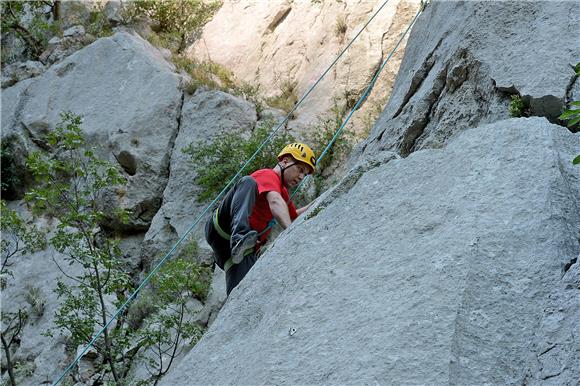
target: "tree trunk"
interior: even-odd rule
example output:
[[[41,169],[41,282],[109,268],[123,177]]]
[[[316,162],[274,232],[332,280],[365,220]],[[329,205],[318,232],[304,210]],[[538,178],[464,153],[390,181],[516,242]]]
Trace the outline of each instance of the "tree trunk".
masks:
[[[4,333],[2,331],[1,336],[1,340],[2,344],[6,357],[7,368],[9,376],[12,386],[16,386],[15,375],[14,377],[13,369],[13,365],[10,352],[9,345],[6,341]]]

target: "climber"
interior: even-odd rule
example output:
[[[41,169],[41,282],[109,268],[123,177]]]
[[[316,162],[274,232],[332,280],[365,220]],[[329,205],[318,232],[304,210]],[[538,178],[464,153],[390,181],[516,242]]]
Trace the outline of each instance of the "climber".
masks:
[[[261,169],[240,179],[228,192],[219,206],[208,220],[205,229],[206,240],[213,250],[216,264],[226,271],[226,288],[228,296],[256,262],[261,246],[265,244],[273,221],[274,220],[285,229],[301,214],[307,210],[308,206],[296,209],[289,196],[288,189],[297,186],[305,176],[315,172],[316,157],[310,147],[301,143],[293,143],[288,145],[279,153],[277,165],[272,169]]]

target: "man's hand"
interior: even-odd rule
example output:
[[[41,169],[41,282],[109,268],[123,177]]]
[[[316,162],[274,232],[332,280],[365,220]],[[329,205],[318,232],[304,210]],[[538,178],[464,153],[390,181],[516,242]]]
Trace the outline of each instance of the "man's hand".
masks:
[[[309,204],[303,207],[296,210],[297,214],[300,215],[305,212],[309,209],[312,203]]]
[[[280,225],[285,229],[292,223],[291,219],[289,214],[288,207],[281,194],[275,191],[271,191],[267,193],[266,197],[269,204],[270,210],[273,216]]]

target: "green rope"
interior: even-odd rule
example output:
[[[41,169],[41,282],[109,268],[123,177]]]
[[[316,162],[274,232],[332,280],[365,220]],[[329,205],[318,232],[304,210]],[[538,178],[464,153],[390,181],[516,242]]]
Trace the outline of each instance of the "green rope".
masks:
[[[255,158],[276,133],[289,119],[293,113],[313,90],[322,80],[368,25],[385,6],[389,0],[385,1],[372,16],[343,50],[339,54],[319,78],[302,97],[293,108],[256,150],[253,154],[240,169],[230,180],[214,200],[206,207],[184,234],[158,263],[138,287],[126,300],[113,315],[107,324],[101,328],[85,348],[77,355],[75,359],[52,385],[57,386],[62,380],[79,361],[91,346],[92,347],[97,339],[121,313],[126,307],[137,295],[153,276],[193,230],[201,220],[229,189],[235,180]]]

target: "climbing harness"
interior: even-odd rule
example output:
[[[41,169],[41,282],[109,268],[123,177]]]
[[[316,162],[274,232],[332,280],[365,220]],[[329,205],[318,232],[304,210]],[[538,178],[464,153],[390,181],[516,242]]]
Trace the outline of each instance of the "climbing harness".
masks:
[[[253,154],[239,170],[230,180],[216,197],[201,213],[183,235],[156,265],[137,288],[125,301],[112,316],[108,322],[97,332],[89,343],[76,357],[53,384],[53,386],[57,386],[71,370],[94,344],[99,336],[113,323],[127,306],[139,293],[152,277],[181,244],[197,225],[222,197],[229,189],[241,174],[250,164],[277,132],[289,119],[297,108],[301,106],[303,102],[354,42],[368,25],[385,6],[389,0],[385,0],[384,2],[371,17],[343,50],[339,54],[318,79],[294,106],[286,116],[260,145]],[[421,6],[415,17],[401,37],[395,47],[383,63],[364,93],[353,108],[345,121],[337,131],[316,162],[318,164],[335,142],[348,121],[354,112],[360,105],[372,88],[378,76],[386,64],[400,44],[419,16],[424,10],[429,0],[426,0],[421,2]],[[293,192],[292,197],[307,179],[304,178],[298,188]],[[262,233],[269,229],[272,225],[272,221]],[[227,235],[222,228],[222,232]]]
[[[212,222],[215,230],[216,230],[220,237],[226,240],[231,241],[231,235],[222,228],[219,223],[219,207],[214,210],[212,218]],[[226,272],[235,264],[232,257],[231,257],[220,267]],[[271,220],[267,226],[260,232],[257,235],[258,238],[264,234],[275,224],[275,220]],[[244,252],[244,256],[245,256],[254,252],[253,248],[248,250]]]

